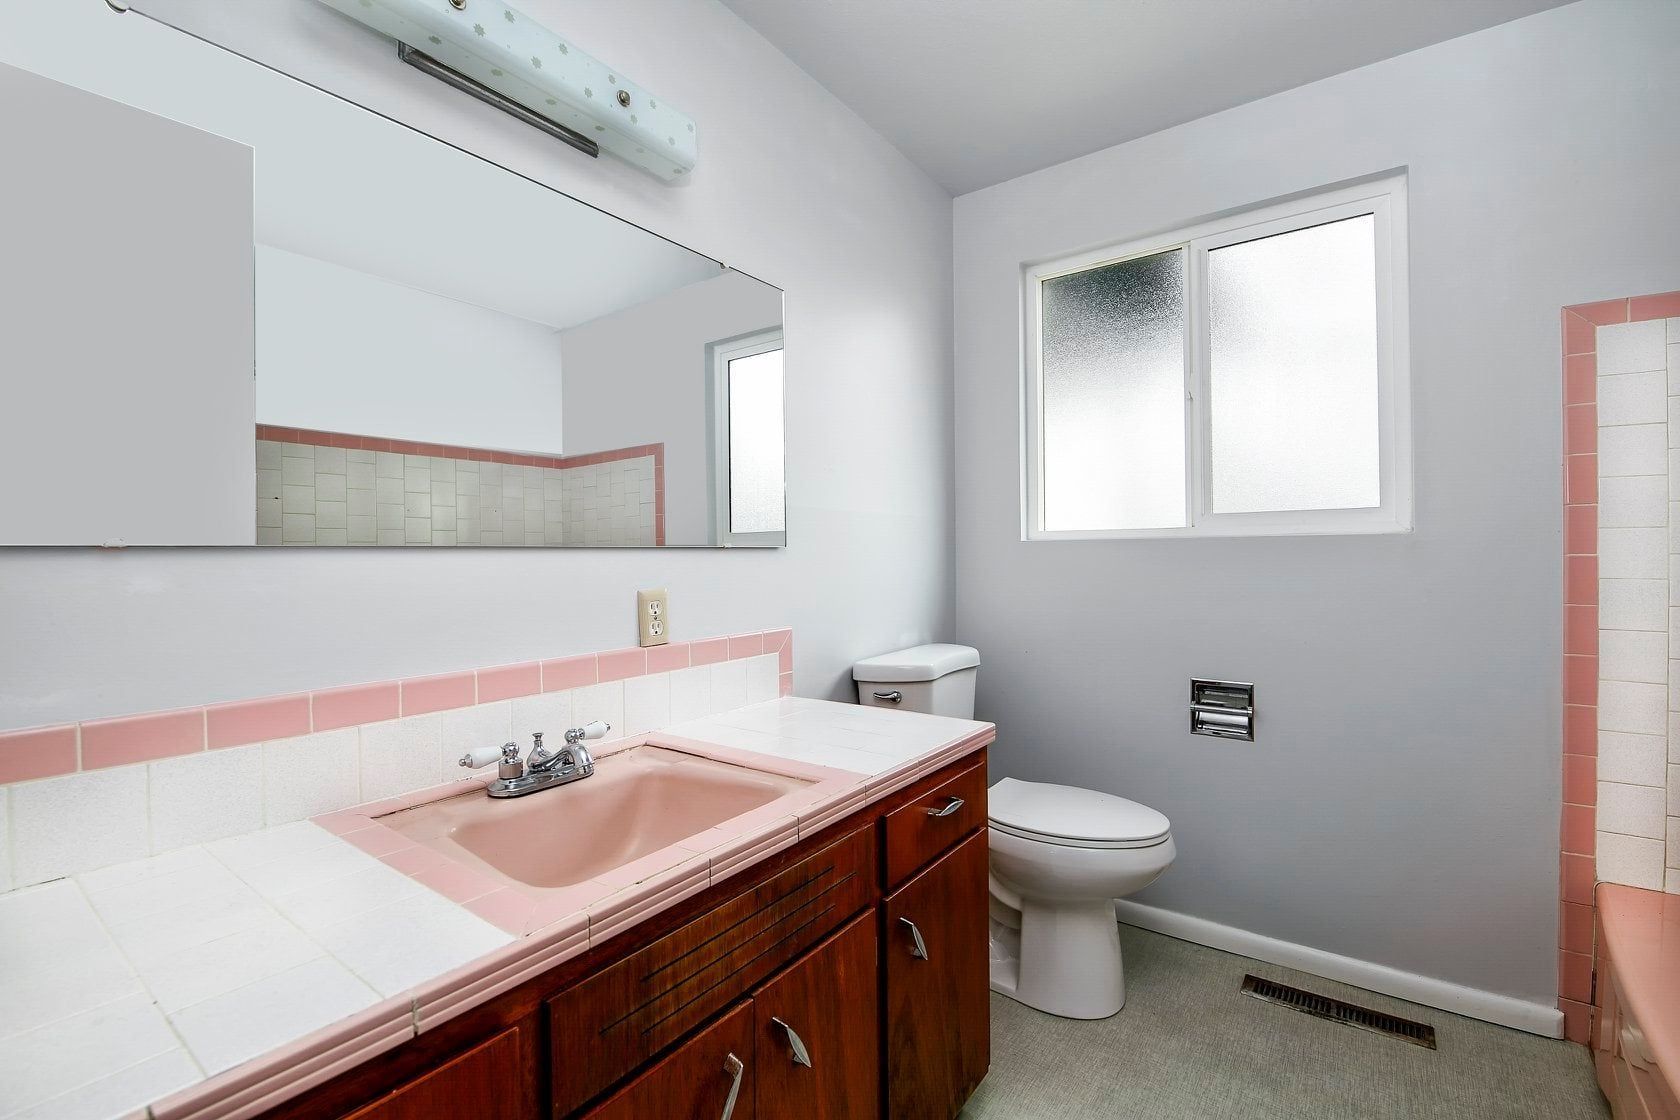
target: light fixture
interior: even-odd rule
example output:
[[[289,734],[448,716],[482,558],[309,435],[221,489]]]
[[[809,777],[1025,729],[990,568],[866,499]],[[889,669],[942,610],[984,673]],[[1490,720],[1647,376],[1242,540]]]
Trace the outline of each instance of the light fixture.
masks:
[[[691,173],[698,159],[695,122],[512,6],[493,0],[319,0],[325,4],[395,40],[401,60],[530,124],[593,156],[604,150],[671,182]]]

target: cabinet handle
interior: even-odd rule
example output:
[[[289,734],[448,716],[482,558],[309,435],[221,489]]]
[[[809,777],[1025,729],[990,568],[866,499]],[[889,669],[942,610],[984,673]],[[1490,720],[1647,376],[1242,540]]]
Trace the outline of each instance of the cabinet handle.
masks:
[[[953,796],[948,798],[947,804],[940,808],[926,808],[926,813],[930,816],[938,818],[949,817],[962,809],[965,804],[964,799]]]
[[[794,1064],[814,1069],[807,1047],[796,1031],[789,1024],[777,1017],[773,1017],[771,1021],[784,1031],[791,1050],[791,1059]]]
[[[929,956],[925,942],[919,929],[915,923],[908,918],[902,917],[898,920],[908,928],[913,939],[912,956],[917,959],[928,960]]]
[[[729,1053],[726,1058],[724,1065],[724,1071],[733,1079],[721,1116],[721,1120],[730,1120],[735,1109],[743,1078],[745,1065],[735,1054]]]

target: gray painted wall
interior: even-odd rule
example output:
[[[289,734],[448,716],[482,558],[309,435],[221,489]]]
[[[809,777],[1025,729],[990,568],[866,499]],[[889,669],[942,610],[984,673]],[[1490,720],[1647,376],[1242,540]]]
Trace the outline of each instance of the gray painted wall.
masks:
[[[1590,0],[1336,77],[956,199],[957,639],[982,648],[979,715],[1000,725],[994,773],[1098,787],[1157,806],[1172,819],[1179,862],[1138,901],[1317,948],[1543,1003],[1555,998],[1560,746],[1561,552],[1559,306],[1680,287],[1680,67],[1680,6],[1661,0]],[[1166,229],[1219,212],[1404,165],[1409,171],[1416,529],[1410,536],[1020,543],[1019,536],[1019,265]],[[1252,745],[1188,736],[1185,708],[1192,675],[1256,681],[1260,740]]]
[[[635,588],[668,586],[677,638],[791,625],[796,629],[796,686],[803,695],[844,695],[853,659],[949,633],[951,596],[950,199],[922,173],[738,19],[710,0],[531,0],[521,7],[648,85],[701,122],[701,163],[691,182],[672,188],[622,163],[589,159],[397,62],[392,45],[311,0],[161,0],[138,5],[492,158],[781,286],[787,293],[789,548],[775,551],[505,551],[11,550],[0,557],[0,727],[15,727],[558,655],[633,643]],[[17,12],[0,47],[0,61],[13,61],[55,38],[121,35],[159,64],[195,43],[134,13],[119,16],[99,0],[66,0]]]

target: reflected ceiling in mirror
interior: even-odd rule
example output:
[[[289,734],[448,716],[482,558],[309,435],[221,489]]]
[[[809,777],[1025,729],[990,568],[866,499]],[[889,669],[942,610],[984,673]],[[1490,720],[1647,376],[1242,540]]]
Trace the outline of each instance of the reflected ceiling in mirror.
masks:
[[[7,70],[0,94],[42,118],[3,137],[14,149],[148,132],[170,155],[140,174],[157,197],[181,200],[142,231],[131,222],[77,236],[84,262],[133,275],[161,253],[178,257],[137,293],[133,320],[151,330],[136,375],[169,394],[213,401],[183,426],[151,426],[170,443],[169,469],[247,479],[242,516],[216,487],[154,488],[106,517],[14,527],[5,543],[251,543],[280,546],[732,546],[785,544],[782,456],[782,294],[773,287],[491,163],[266,68],[142,18],[106,21],[88,62],[85,42],[35,49],[26,70]],[[101,393],[119,372],[92,353],[58,353],[63,398],[35,401],[34,424],[71,428],[80,394]],[[193,319],[171,272],[221,292],[250,291],[254,313],[242,332],[231,309]],[[40,296],[41,334],[64,327],[70,290]],[[64,242],[80,216],[48,208],[40,253]],[[249,391],[221,384],[255,367]],[[61,187],[49,177],[37,190],[43,204]],[[230,461],[242,428],[245,463]],[[0,267],[20,275],[31,262],[17,259]]]

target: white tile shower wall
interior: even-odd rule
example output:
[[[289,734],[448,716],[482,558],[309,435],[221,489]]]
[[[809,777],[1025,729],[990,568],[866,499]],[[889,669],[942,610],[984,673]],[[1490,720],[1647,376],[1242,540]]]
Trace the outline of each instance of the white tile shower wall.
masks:
[[[651,545],[656,543],[656,469],[652,455],[558,469],[263,440],[258,440],[256,504],[258,545],[466,545],[470,546]]]
[[[779,696],[778,655],[773,653],[583,687],[150,762],[0,786],[0,891],[255,831],[470,776],[456,762],[468,749],[516,740],[528,747],[532,731],[557,735],[574,724],[602,718],[627,737]]]
[[[1601,880],[1654,889],[1680,890],[1680,877],[1667,872],[1680,864],[1680,691],[1680,513],[1680,425],[1670,421],[1680,407],[1680,372],[1669,359],[1680,352],[1680,320],[1651,320],[1597,328],[1600,477],[1598,482],[1600,589],[1599,676],[1599,762],[1597,796],[1597,874]]]

